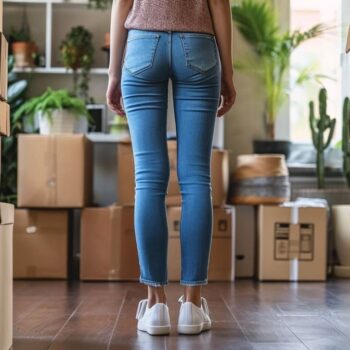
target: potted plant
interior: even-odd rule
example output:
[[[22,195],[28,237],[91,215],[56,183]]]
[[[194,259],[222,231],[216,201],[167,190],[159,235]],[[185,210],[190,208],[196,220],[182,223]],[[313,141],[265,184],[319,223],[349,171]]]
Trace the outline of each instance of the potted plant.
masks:
[[[22,26],[17,31],[13,26],[10,32],[9,41],[11,44],[11,50],[15,60],[15,67],[33,67],[37,49],[35,43],[31,40],[30,31],[27,18],[26,10],[24,9],[22,21]]]
[[[39,124],[40,134],[67,133],[86,133],[88,129],[88,124],[93,122],[84,102],[80,99],[74,96],[70,95],[66,89],[52,90],[49,86],[46,91],[40,96],[32,98],[22,105],[15,113],[15,118],[26,116],[30,119],[31,123],[35,126],[35,119],[38,118]]]
[[[73,94],[78,97],[82,98],[87,103],[92,103],[93,99],[88,96],[90,74],[90,70],[94,59],[94,48],[92,42],[92,34],[82,26],[77,26],[72,28],[60,45],[61,60],[66,68],[73,70]]]
[[[247,68],[259,74],[262,78],[263,87],[266,92],[264,117],[266,140],[254,140],[254,153],[281,153],[288,157],[290,146],[290,142],[286,140],[275,140],[275,123],[278,113],[287,95],[286,92],[288,84],[287,75],[290,65],[290,58],[292,53],[298,46],[304,42],[320,35],[327,29],[321,24],[312,27],[306,31],[289,31],[281,33],[278,20],[274,10],[267,2],[259,2],[252,0],[244,0],[239,4],[232,6],[232,17],[238,29],[247,42],[253,47],[255,54],[254,62],[247,67],[238,64],[238,68]]]
[[[14,204],[15,206],[17,203],[17,134],[23,132],[24,124],[23,118],[15,118],[14,115],[16,111],[25,101],[25,94],[29,83],[23,79],[18,79],[17,75],[13,72],[14,64],[14,59],[13,55],[9,55],[8,60],[8,89],[7,100],[10,105],[10,119],[11,131],[10,136],[1,138],[1,144],[2,170],[0,186],[0,201]]]

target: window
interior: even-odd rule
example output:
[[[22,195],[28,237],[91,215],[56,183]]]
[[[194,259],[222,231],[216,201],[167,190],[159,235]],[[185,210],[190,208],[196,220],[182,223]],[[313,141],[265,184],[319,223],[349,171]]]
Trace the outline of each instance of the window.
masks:
[[[333,140],[333,144],[340,140],[341,136],[342,100],[341,85],[342,87],[340,57],[343,50],[342,45],[341,9],[342,3],[340,0],[328,1],[330,0],[291,0],[291,16],[290,20],[291,30],[299,29],[305,30],[318,23],[323,23],[332,28],[328,32],[321,37],[311,40],[303,44],[294,51],[291,60],[291,77],[290,82],[291,86],[290,103],[290,137],[293,142],[311,142],[311,135],[309,125],[309,101],[314,99],[317,114],[318,116],[318,93],[321,86],[313,78],[300,85],[296,85],[293,83],[301,70],[308,69],[312,69],[312,74],[316,74],[329,76],[333,80],[327,79],[321,79],[322,84],[325,86],[328,92],[328,114],[333,118],[337,118],[337,122],[335,134]]]

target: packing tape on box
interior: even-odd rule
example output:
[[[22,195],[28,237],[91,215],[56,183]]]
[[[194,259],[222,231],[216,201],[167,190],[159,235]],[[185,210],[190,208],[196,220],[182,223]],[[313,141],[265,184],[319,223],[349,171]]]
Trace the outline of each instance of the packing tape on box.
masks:
[[[290,224],[293,226],[290,228],[290,241],[294,242],[291,239],[297,240],[299,247],[300,237],[300,221],[299,208],[312,207],[323,207],[328,208],[328,203],[325,199],[317,198],[310,198],[298,197],[295,201],[291,201],[281,204],[281,206],[290,207]],[[299,260],[298,258],[299,252],[294,251],[293,253],[295,253],[289,261],[290,265],[289,266],[289,280],[294,281],[299,280]],[[295,237],[296,229],[296,225],[298,226],[297,231],[297,237]],[[294,237],[291,236],[294,234]]]

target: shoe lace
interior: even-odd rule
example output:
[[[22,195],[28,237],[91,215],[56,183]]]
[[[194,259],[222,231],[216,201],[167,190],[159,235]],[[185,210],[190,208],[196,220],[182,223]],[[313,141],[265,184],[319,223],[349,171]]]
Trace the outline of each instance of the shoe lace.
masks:
[[[203,308],[207,315],[210,316],[210,313],[208,305],[206,298],[202,297],[201,296],[201,300]],[[185,302],[185,299],[184,295],[181,295],[179,299],[178,298],[178,302],[182,303]]]
[[[202,302],[203,308],[207,315],[210,316],[210,314],[208,304],[206,298],[202,297],[201,296],[201,300]]]
[[[146,299],[144,299],[139,302],[138,307],[136,313],[136,319],[140,319],[143,315],[146,309],[148,300]]]

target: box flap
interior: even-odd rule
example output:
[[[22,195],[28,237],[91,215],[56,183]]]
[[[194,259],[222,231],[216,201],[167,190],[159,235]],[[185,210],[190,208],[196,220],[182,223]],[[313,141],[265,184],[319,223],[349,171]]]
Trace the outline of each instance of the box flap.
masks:
[[[5,224],[13,224],[14,222],[14,206],[13,204],[0,202],[0,224],[4,225]]]

